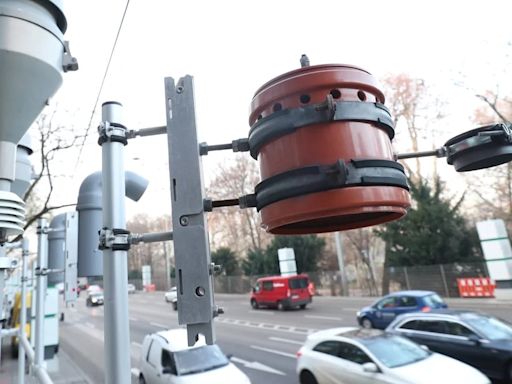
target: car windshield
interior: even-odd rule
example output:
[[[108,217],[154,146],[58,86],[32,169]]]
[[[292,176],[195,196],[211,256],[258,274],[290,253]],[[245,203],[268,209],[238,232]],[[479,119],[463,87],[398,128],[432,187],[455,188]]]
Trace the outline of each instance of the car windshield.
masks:
[[[176,352],[174,354],[178,375],[185,375],[198,373],[222,367],[227,365],[230,362],[217,345],[207,345],[196,348],[188,349]]]
[[[380,336],[362,340],[362,342],[381,363],[390,368],[394,368],[414,363],[425,359],[431,355],[431,352],[425,350],[416,344],[404,338],[397,336]]]
[[[432,295],[428,295],[423,298],[425,303],[426,304],[431,307],[433,307],[435,308],[443,306],[445,304],[441,297],[439,295],[435,294],[430,294]]]
[[[90,297],[95,298],[99,298],[103,297],[103,293],[101,292],[92,292],[91,294],[90,292]]]
[[[466,322],[481,334],[481,335],[490,340],[512,339],[512,326],[509,324],[496,318],[488,316],[484,316],[476,314],[466,314],[461,318]]]

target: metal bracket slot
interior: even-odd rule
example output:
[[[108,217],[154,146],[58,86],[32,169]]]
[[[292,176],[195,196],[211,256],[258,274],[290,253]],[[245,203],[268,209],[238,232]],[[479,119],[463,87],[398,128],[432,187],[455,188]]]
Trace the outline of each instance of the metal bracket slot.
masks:
[[[213,285],[211,271],[211,259],[209,247],[206,216],[204,210],[204,190],[201,161],[197,136],[194,101],[193,80],[191,76],[184,76],[176,85],[173,78],[165,78],[166,109],[169,157],[169,166],[172,195],[172,212],[174,247],[178,277],[178,323],[187,325],[189,346],[194,344],[199,333],[205,336],[207,344],[213,344],[215,340],[213,325],[213,318],[219,312],[214,303]]]

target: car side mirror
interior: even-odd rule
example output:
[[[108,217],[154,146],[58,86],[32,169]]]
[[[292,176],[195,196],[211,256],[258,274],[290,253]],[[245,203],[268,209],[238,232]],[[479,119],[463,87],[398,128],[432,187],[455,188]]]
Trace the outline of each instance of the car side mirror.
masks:
[[[376,364],[371,362],[367,362],[362,365],[363,371],[369,373],[378,373],[379,371],[379,369]]]
[[[473,334],[472,334],[468,336],[468,339],[471,343],[472,341],[475,345],[479,345],[481,344],[481,340],[480,339],[477,335]]]

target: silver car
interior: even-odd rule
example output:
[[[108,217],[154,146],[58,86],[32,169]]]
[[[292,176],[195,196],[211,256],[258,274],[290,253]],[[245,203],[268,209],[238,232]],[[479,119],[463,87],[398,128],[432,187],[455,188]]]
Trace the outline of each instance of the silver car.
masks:
[[[171,303],[174,310],[177,310],[177,289],[176,287],[172,287],[169,291],[166,292],[164,296],[167,303]]]

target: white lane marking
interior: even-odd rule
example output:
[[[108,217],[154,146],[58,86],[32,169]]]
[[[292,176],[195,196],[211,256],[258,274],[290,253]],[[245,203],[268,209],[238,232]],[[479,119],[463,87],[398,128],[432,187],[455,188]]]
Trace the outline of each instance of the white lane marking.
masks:
[[[133,317],[129,317],[129,320],[132,321],[136,322],[139,321],[137,318]]]
[[[267,348],[251,345],[250,347],[253,349],[259,350],[271,353],[278,355],[287,357],[295,359],[297,355],[293,354],[284,352]]]
[[[323,316],[311,315],[306,315],[303,317],[313,319],[328,320],[337,321],[341,321],[344,319],[340,317],[337,317]]]
[[[275,313],[273,312],[267,311],[253,310],[249,310],[248,313],[253,314],[270,315],[275,315]]]
[[[271,367],[255,361],[254,362],[250,362],[236,357],[232,357],[230,361],[244,365],[244,367],[262,371],[279,375],[285,376],[286,374],[283,372],[278,370]]]
[[[304,343],[304,342],[293,340],[283,338],[275,337],[269,337],[269,340],[277,341],[287,343],[299,345],[303,345]]]
[[[164,325],[159,323],[151,322],[150,321],[150,325],[161,328],[168,329],[169,327],[168,325]]]
[[[132,345],[138,348],[142,348],[142,344],[135,342],[131,342]]]
[[[131,368],[131,374],[136,377],[139,377],[140,371],[139,369],[135,368]]]
[[[220,324],[228,325],[235,325],[261,329],[265,329],[274,331],[291,333],[298,334],[309,334],[313,333],[317,331],[317,329],[312,329],[281,325],[277,324],[263,323],[251,323],[244,320],[240,320],[227,318],[218,317],[214,320]]]
[[[85,325],[90,328],[94,329],[95,327],[95,325],[94,324],[90,322],[86,322]]]

